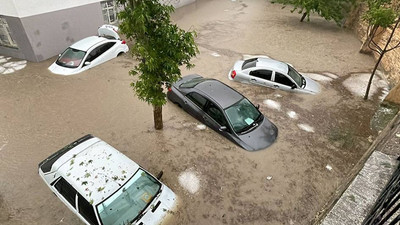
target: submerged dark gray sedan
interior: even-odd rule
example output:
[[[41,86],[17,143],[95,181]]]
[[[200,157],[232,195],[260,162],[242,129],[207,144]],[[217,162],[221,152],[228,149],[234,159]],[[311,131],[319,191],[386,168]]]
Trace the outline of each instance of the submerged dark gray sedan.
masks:
[[[205,78],[196,74],[192,74],[184,77],[170,87],[167,95],[168,99],[182,108],[198,120],[246,150],[251,151],[264,149],[273,144],[277,137],[278,133],[277,127],[271,122],[245,97],[227,85],[217,80]]]

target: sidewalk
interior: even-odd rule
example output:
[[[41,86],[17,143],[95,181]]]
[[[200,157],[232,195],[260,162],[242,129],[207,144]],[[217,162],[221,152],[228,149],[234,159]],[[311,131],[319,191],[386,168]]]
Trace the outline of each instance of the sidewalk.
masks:
[[[400,112],[396,116],[380,134],[371,146],[369,150],[355,167],[355,168],[348,178],[355,177],[351,174],[357,174],[353,181],[346,182],[346,185],[339,187],[332,200],[317,217],[314,224],[329,225],[334,225],[361,224],[364,220],[375,203],[380,194],[396,169],[398,165],[398,157],[400,153]]]

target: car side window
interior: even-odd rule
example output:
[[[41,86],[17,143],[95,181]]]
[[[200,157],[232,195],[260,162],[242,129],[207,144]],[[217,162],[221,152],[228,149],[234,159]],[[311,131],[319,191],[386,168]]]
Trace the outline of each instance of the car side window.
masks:
[[[252,76],[253,76],[263,79],[267,80],[271,80],[272,72],[273,71],[267,70],[255,70],[248,73]]]
[[[97,47],[90,52],[86,60],[87,62],[91,62],[92,61],[98,57],[112,47],[117,42],[109,42],[107,43],[106,43]]]
[[[193,92],[190,93],[185,96],[188,98],[195,104],[202,109],[203,109],[207,101],[204,97],[197,93]]]
[[[294,84],[289,78],[282,74],[277,72],[275,72],[275,82],[279,83],[284,85],[291,86]]]
[[[216,121],[219,125],[223,126],[227,126],[227,123],[224,115],[220,109],[214,104],[211,102],[209,102],[207,106],[207,108],[205,112]]]
[[[78,193],[78,206],[79,214],[87,220],[90,224],[94,225],[98,225],[98,224],[94,210],[93,206],[83,197]]]
[[[76,196],[77,192],[65,179],[61,177],[58,182],[54,185],[55,188],[73,207],[74,209],[76,206]]]

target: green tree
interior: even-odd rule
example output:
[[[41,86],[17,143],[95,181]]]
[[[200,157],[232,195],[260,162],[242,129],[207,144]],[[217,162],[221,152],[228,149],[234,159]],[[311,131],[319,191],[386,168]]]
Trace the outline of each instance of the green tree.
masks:
[[[309,17],[311,13],[316,13],[327,20],[331,20],[335,21],[338,26],[341,26],[346,14],[350,11],[351,7],[355,2],[355,0],[273,0],[270,2],[274,3],[283,4],[284,9],[288,4],[294,7],[291,12],[297,11],[299,14],[303,14],[300,21],[303,22],[305,18],[309,21]]]
[[[188,32],[181,29],[175,24],[171,24],[170,15],[174,10],[174,7],[162,4],[157,0],[116,0],[124,8],[118,15],[122,21],[120,25],[120,31],[130,40],[134,43],[131,47],[131,54],[140,62],[130,71],[130,75],[134,76],[139,74],[139,78],[136,82],[132,82],[131,85],[139,99],[145,101],[153,106],[154,123],[155,129],[163,129],[162,114],[162,107],[166,102],[165,87],[178,80],[181,76],[180,66],[193,67],[194,65],[190,63],[190,59],[195,56],[199,52],[194,39],[197,34],[193,31]]]
[[[393,38],[396,31],[399,26],[400,19],[399,8],[392,4],[391,0],[363,0],[368,4],[368,9],[363,16],[363,19],[368,23],[367,34],[367,38],[364,44],[370,49],[378,55],[378,59],[371,74],[364,97],[367,101],[373,78],[380,63],[384,55],[388,52],[400,47],[400,41],[398,40],[396,44],[391,42],[396,42]],[[389,38],[386,41],[382,47],[380,44],[380,37],[384,31],[388,29],[391,29]]]

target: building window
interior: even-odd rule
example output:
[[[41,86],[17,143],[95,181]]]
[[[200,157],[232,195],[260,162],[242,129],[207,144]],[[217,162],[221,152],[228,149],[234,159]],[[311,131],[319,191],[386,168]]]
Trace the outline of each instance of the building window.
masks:
[[[109,0],[107,1],[102,1],[101,3],[103,18],[105,23],[108,24],[115,24],[117,21],[117,9],[116,5],[115,0]]]
[[[17,43],[13,40],[11,36],[9,27],[7,22],[4,17],[0,17],[0,46],[10,47],[14,48],[18,48],[18,47]]]

